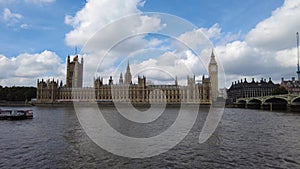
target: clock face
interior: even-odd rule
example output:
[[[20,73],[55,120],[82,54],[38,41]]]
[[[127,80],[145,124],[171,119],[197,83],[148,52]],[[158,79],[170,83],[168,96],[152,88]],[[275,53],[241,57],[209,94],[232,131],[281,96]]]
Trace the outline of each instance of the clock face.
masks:
[[[211,71],[215,71],[213,72],[217,71],[217,69],[216,65],[212,65],[211,67]]]

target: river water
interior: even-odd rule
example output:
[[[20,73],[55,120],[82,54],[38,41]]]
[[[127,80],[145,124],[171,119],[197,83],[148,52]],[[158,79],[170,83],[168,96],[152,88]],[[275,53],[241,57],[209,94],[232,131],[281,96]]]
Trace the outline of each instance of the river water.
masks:
[[[207,109],[200,109],[196,122],[187,136],[177,145],[169,151],[153,157],[139,159],[135,159],[117,156],[97,146],[86,134],[79,123],[75,112],[72,107],[31,107],[34,111],[34,119],[30,120],[12,121],[8,121],[4,120],[0,121],[0,168],[300,168],[300,114],[283,112],[273,112],[257,110],[241,109],[225,109],[222,119],[213,135],[204,143],[200,145],[198,141],[200,132],[207,115]],[[115,109],[109,108],[105,108],[106,112],[114,112],[105,114],[107,120],[113,124],[112,126],[117,129],[126,134],[137,137],[153,136],[158,134],[158,128],[165,129],[176,119],[177,113],[177,108],[168,108],[161,117],[164,120],[158,120],[153,127],[128,127],[127,122],[123,122],[115,119]],[[7,107],[2,107],[2,109],[10,109]]]

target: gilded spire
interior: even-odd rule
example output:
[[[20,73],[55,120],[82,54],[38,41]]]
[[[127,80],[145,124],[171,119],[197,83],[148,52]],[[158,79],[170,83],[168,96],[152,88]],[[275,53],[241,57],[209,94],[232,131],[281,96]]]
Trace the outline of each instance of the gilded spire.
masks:
[[[122,73],[120,73],[119,84],[123,84],[123,77]]]

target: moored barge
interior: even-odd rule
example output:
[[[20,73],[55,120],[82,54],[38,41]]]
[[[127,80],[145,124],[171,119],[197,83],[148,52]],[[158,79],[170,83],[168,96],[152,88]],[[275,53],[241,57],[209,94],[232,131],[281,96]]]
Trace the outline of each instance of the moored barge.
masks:
[[[32,119],[33,117],[33,111],[31,110],[1,110],[0,108],[0,119],[3,120],[15,120]]]

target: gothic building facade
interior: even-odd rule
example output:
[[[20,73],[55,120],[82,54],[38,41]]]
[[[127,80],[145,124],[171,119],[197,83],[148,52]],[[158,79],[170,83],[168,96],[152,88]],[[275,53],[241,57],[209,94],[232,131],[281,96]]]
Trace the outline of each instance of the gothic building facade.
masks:
[[[62,81],[48,80],[37,80],[37,103],[55,103],[77,101],[86,101],[109,102],[121,102],[144,103],[160,103],[165,102],[170,104],[183,103],[189,103],[210,104],[218,95],[218,66],[213,52],[212,51],[210,62],[208,67],[209,69],[209,77],[202,76],[201,83],[196,83],[195,75],[191,77],[187,76],[187,86],[178,85],[177,77],[174,81],[174,84],[170,85],[147,85],[145,76],[138,77],[138,84],[132,84],[132,75],[130,69],[129,61],[123,78],[123,74],[121,73],[118,81],[119,83],[114,84],[112,76],[109,78],[108,83],[105,83],[101,77],[94,79],[94,87],[82,87],[83,79],[83,58],[80,63],[76,55],[71,63],[70,58],[68,55],[67,64],[67,69],[66,84],[62,85]]]

